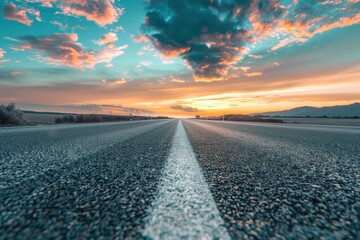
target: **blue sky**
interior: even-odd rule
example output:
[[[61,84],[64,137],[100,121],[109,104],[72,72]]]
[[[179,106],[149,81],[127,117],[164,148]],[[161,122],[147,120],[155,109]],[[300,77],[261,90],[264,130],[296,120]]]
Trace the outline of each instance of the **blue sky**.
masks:
[[[120,21],[101,27],[93,21],[88,21],[81,17],[70,17],[60,14],[56,14],[59,10],[55,8],[43,7],[36,3],[27,3],[23,8],[36,8],[40,9],[42,21],[34,21],[30,27],[15,21],[11,21],[1,18],[0,23],[4,27],[1,31],[0,45],[7,52],[6,57],[13,60],[2,64],[5,68],[16,70],[20,68],[29,72],[41,74],[40,79],[36,79],[36,83],[41,83],[63,81],[63,76],[58,74],[55,70],[55,75],[47,70],[55,67],[42,62],[31,60],[34,56],[33,52],[12,51],[11,47],[17,44],[12,39],[18,38],[16,37],[29,35],[34,36],[41,36],[50,35],[56,33],[76,33],[85,50],[99,48],[94,42],[102,37],[106,33],[113,32],[117,34],[118,39],[117,45],[127,45],[126,51],[121,56],[114,58],[110,63],[117,67],[106,67],[106,63],[97,64],[95,68],[87,72],[70,69],[68,67],[56,66],[57,70],[61,69],[72,77],[68,80],[72,82],[76,78],[83,80],[97,80],[100,78],[110,79],[122,77],[132,78],[151,77],[163,77],[157,70],[170,71],[180,71],[186,69],[181,65],[168,65],[165,70],[161,59],[154,57],[152,53],[141,55],[143,44],[139,44],[133,41],[138,35],[145,16],[144,5],[141,1],[134,1],[127,0],[119,2],[115,2],[114,6],[121,8],[126,5]],[[151,62],[153,71],[145,71],[139,72],[137,66],[142,62]],[[53,22],[58,22],[67,27],[63,29]],[[37,78],[37,76],[27,76],[28,79]],[[125,30],[115,30],[119,27]],[[18,3],[15,1],[6,1],[9,3],[13,2]],[[24,4],[19,3],[19,8]],[[145,66],[140,68],[147,68]]]
[[[205,0],[184,1],[154,0],[150,1],[132,0],[84,0],[80,1],[56,0],[5,0],[0,5],[2,12],[0,20],[0,103],[15,102],[21,107],[41,110],[88,111],[90,106],[98,106],[90,111],[107,112],[113,107],[113,111],[122,114],[125,108],[142,110],[147,113],[181,116],[201,114],[246,113],[284,109],[304,105],[325,106],[360,101],[359,65],[360,59],[360,0],[308,0],[304,1],[288,0],[209,1]]]

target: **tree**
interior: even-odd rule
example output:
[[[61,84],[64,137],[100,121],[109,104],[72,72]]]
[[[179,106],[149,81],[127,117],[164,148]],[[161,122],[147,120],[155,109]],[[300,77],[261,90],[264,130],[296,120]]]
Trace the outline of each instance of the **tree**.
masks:
[[[16,107],[15,103],[10,103],[6,106],[1,104],[0,107],[0,125],[20,125],[26,123],[26,119],[24,117],[23,113],[19,110]]]

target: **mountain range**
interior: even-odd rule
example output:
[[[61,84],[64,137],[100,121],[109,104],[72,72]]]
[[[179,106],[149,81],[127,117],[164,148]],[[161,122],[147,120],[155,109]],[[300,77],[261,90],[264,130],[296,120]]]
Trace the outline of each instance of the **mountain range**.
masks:
[[[269,112],[253,114],[251,115],[258,115],[274,117],[276,116],[283,117],[325,117],[323,116],[330,117],[360,117],[360,103],[352,103],[354,104],[337,106],[322,107],[320,108],[316,107],[306,106],[295,108],[288,110],[273,112]]]

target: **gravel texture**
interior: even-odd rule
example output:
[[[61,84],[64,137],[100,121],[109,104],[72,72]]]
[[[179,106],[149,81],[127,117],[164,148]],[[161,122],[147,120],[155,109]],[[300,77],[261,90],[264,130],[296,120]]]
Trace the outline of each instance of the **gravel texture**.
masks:
[[[309,126],[216,122],[187,120],[184,124],[198,160],[203,170],[215,200],[229,233],[233,238],[250,239],[321,239],[355,239],[359,237],[360,229],[359,221],[360,203],[360,128],[344,127]]]
[[[147,207],[154,199],[160,174],[167,158],[176,126],[176,121],[156,121],[152,123],[119,124],[92,126],[85,125],[72,128],[67,132],[61,128],[57,134],[49,134],[49,139],[45,138],[48,130],[34,131],[25,136],[19,135],[19,141],[32,146],[34,138],[39,146],[43,144],[49,149],[53,148],[54,141],[64,141],[60,136],[66,137],[69,142],[73,139],[75,142],[88,136],[96,142],[100,147],[73,159],[62,159],[63,155],[57,155],[50,150],[48,154],[42,147],[30,147],[27,156],[23,161],[31,161],[26,167],[51,164],[55,161],[53,168],[39,167],[46,170],[30,178],[26,175],[17,174],[22,169],[15,169],[2,174],[3,179],[16,179],[18,184],[6,183],[2,185],[0,199],[0,221],[1,231],[0,238],[5,239],[19,238],[24,239],[55,238],[82,239],[115,238],[119,239],[139,237],[143,227]],[[132,134],[124,138],[113,137],[111,145],[107,139],[96,138],[96,134],[105,134],[124,136],[123,132]],[[43,151],[43,159],[38,158],[38,151]],[[83,150],[88,151],[86,141]],[[31,158],[36,158],[37,164],[33,163]],[[125,132],[132,129],[138,132]],[[6,175],[15,174],[14,178]],[[65,144],[64,148],[72,147]],[[59,164],[55,166],[58,160]]]

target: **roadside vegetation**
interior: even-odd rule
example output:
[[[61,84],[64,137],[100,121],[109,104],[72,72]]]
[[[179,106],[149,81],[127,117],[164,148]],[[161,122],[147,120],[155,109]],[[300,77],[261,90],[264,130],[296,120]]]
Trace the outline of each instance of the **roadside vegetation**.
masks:
[[[201,119],[211,120],[215,120],[234,121],[255,122],[261,122],[280,123],[284,123],[284,121],[280,119],[263,118],[259,116],[253,116],[238,114],[228,114],[226,115],[220,116],[216,116],[204,117]]]
[[[62,123],[86,123],[97,122],[101,122],[103,121],[100,115],[90,114],[88,115],[66,115],[59,117],[55,118],[55,123],[59,124]]]
[[[168,117],[159,116],[159,117],[134,116],[122,116],[110,115],[90,114],[86,114],[74,115],[69,114],[58,117],[55,118],[55,123],[57,124],[70,123],[84,123],[105,122],[125,121],[136,120],[142,120],[161,119],[167,119]]]
[[[16,108],[16,107],[15,103],[9,103],[8,105],[4,105],[0,104],[0,125],[22,125],[28,122],[25,120],[23,112]]]

